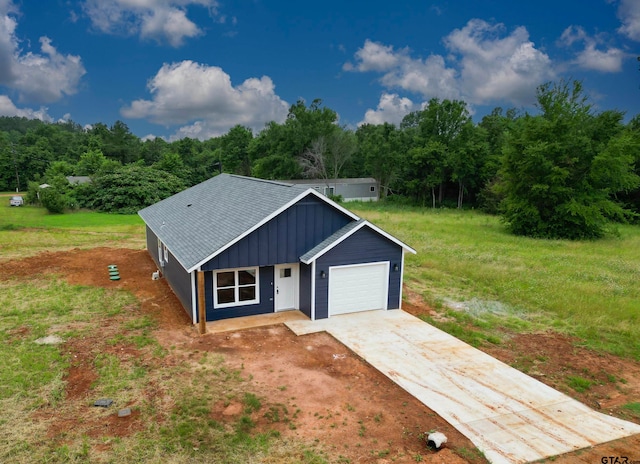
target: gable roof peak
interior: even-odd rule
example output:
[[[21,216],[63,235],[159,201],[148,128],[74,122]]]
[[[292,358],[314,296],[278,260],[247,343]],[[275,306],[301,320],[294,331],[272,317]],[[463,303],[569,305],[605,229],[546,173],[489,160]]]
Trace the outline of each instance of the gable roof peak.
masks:
[[[150,229],[167,247],[184,268],[190,273],[204,262],[222,251],[299,200],[312,194],[354,220],[359,219],[356,215],[311,189],[291,184],[224,173],[216,176],[141,210],[139,214]]]

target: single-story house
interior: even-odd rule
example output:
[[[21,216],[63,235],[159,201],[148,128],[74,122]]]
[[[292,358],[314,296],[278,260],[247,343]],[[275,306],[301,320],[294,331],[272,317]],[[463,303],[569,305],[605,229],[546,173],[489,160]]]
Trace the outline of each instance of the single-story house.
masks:
[[[303,187],[312,188],[327,196],[340,196],[344,202],[353,201],[375,201],[379,200],[378,184],[376,180],[372,178],[340,178],[336,179],[301,179],[281,181],[282,182],[295,184]]]
[[[292,184],[225,174],[221,174],[139,211],[146,225],[147,249],[194,323],[200,321],[200,311],[204,309],[207,321],[297,309],[313,320],[356,311],[400,308],[405,251],[416,253],[413,249],[396,238],[332,201],[312,188],[305,188]]]

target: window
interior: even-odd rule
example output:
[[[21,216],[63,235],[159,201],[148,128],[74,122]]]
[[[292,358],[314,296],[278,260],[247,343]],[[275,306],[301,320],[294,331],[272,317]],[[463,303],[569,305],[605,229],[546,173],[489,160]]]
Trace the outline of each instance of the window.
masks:
[[[169,256],[167,247],[163,243],[163,247],[164,261],[166,264],[168,261],[168,256]]]
[[[217,308],[254,304],[259,302],[258,268],[247,268],[233,270],[221,271],[214,273],[214,307]]]
[[[292,272],[291,268],[283,268],[279,270],[280,278],[286,278],[291,277],[291,272]]]
[[[334,194],[334,187],[326,187],[325,186],[324,191],[325,196],[333,196]]]
[[[375,192],[375,186],[370,186],[370,192]]]

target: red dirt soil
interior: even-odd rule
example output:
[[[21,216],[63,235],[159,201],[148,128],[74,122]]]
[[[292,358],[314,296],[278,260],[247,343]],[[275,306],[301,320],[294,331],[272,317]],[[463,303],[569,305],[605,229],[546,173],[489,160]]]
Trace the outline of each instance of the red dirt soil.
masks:
[[[354,463],[412,463],[420,456],[423,463],[478,463],[486,461],[475,452],[473,444],[442,419],[326,333],[297,337],[282,324],[223,333],[199,335],[164,279],[154,281],[150,278],[155,266],[145,250],[98,248],[55,253],[44,253],[34,257],[2,263],[2,279],[29,278],[38,274],[56,274],[72,284],[129,290],[139,299],[142,312],[158,322],[154,335],[168,353],[162,361],[163,366],[177,365],[197,352],[221,353],[229,367],[239,369],[250,379],[250,390],[263,399],[260,414],[256,416],[259,427],[278,429],[283,438],[296,438],[311,443],[317,441],[335,458],[342,456]],[[563,335],[548,332],[533,334],[511,334],[504,344],[481,348],[501,360],[603,412],[639,422],[628,415],[619,406],[640,400],[640,367],[635,362],[593,352],[576,346],[577,341]],[[128,435],[146,427],[135,407],[131,416],[119,418],[112,412],[87,407],[91,384],[97,377],[92,361],[96,353],[107,351],[121,358],[135,357],[141,363],[158,363],[150,355],[131,347],[107,345],[106,340],[120,328],[115,320],[111,327],[107,322],[92,337],[74,338],[62,345],[72,362],[66,377],[66,407],[74,411],[73,422],[60,416],[53,408],[39,412],[34,420],[47,420],[49,437],[60,437],[73,428],[91,437]],[[640,435],[554,458],[556,463],[596,463],[604,456],[626,456],[631,460],[640,460]],[[220,421],[237,419],[242,411],[240,404],[216,402],[211,409],[212,417]],[[580,394],[566,387],[567,375],[588,376],[599,384]],[[436,429],[448,436],[448,443],[438,452],[426,448],[423,434]],[[435,313],[407,289],[404,309],[415,315]],[[265,412],[279,409],[288,413],[294,426],[265,420]],[[117,263],[122,280],[110,282],[106,267]],[[26,336],[29,328],[12,332],[11,337]],[[149,391],[146,397],[153,397],[155,392]]]

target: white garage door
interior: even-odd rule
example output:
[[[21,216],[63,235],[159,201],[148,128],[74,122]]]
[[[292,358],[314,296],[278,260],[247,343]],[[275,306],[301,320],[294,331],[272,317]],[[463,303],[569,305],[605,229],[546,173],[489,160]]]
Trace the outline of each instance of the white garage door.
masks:
[[[345,266],[329,267],[329,316],[362,311],[387,308],[389,262]]]

